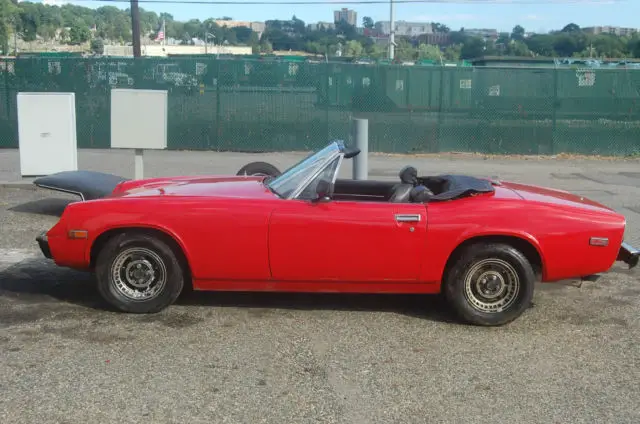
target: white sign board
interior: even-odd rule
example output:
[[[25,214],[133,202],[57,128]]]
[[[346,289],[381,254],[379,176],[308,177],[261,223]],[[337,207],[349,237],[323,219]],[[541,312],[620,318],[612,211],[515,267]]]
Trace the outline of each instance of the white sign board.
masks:
[[[141,149],[167,149],[167,90],[116,89],[111,89],[111,148]]]
[[[76,128],[75,97],[74,93],[50,93],[31,92],[17,94],[17,108],[20,164],[22,176],[41,176],[66,171],[74,171],[78,169]]]

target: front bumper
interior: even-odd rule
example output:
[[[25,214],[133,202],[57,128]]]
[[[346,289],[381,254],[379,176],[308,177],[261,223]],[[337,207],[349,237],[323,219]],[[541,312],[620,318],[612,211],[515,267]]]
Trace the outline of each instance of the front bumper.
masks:
[[[40,249],[45,257],[52,260],[52,256],[48,241],[47,235],[46,231],[36,237],[36,241],[38,242]]]
[[[617,260],[627,263],[629,265],[629,269],[633,268],[637,266],[640,259],[640,250],[637,249],[628,244],[623,242],[620,248],[618,255]]]

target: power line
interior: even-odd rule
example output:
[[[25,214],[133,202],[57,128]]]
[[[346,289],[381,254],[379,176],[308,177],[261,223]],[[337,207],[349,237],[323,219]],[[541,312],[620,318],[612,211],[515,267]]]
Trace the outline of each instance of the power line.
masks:
[[[323,5],[330,6],[338,4],[342,5],[353,4],[389,4],[389,0],[345,0],[338,3],[316,0],[268,0],[264,1],[246,0],[138,0],[138,3],[169,4],[195,4],[218,5]],[[462,4],[503,4],[507,5],[536,4],[606,4],[627,2],[629,0],[394,0],[394,4],[410,4],[439,3]],[[103,3],[129,3],[131,0],[74,0],[74,2]]]

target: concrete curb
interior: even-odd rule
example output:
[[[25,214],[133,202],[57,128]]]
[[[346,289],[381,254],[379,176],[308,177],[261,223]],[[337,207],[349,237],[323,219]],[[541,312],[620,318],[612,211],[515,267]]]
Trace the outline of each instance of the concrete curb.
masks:
[[[34,185],[32,181],[0,181],[0,188],[12,188],[32,190],[36,190],[39,188],[35,185]]]

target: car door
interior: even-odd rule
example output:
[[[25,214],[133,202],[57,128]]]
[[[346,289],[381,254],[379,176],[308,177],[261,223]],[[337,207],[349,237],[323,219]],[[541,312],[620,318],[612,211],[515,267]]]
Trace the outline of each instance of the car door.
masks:
[[[426,241],[427,215],[425,204],[348,201],[313,202],[302,200],[287,200],[273,211],[269,226],[269,252],[272,277],[276,280],[293,281],[388,282],[409,282],[418,280],[424,258],[424,249]]]

